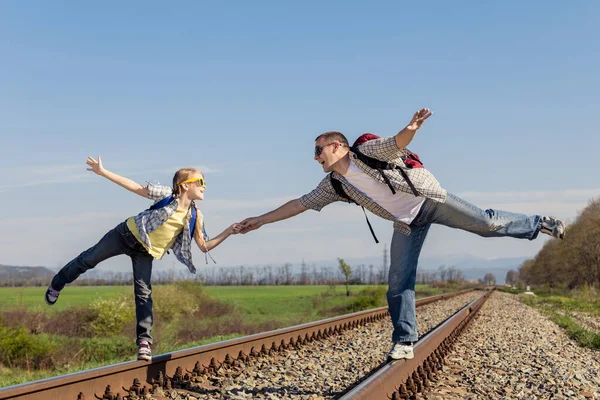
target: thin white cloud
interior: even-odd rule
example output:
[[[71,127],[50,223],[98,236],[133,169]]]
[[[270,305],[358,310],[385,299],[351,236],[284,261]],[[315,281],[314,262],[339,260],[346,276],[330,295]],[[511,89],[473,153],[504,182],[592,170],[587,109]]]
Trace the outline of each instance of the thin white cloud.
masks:
[[[60,165],[38,166],[20,166],[0,168],[0,175],[6,178],[15,177],[19,177],[37,175],[54,175],[58,173],[71,173],[78,170],[81,170],[84,164],[68,164]]]
[[[272,162],[263,160],[256,160],[254,161],[243,161],[238,163],[238,166],[245,166],[243,167],[251,166],[270,165],[272,165]]]
[[[66,183],[79,182],[89,180],[92,178],[88,175],[84,174],[77,174],[73,175],[66,175],[59,177],[51,177],[47,179],[39,180],[34,180],[23,182],[11,184],[0,185],[0,192],[1,192],[18,188],[47,184]]]
[[[263,209],[267,211],[272,208],[278,207],[291,200],[298,198],[300,196],[286,196],[282,197],[278,197],[261,199],[231,200],[233,199],[212,199],[203,201],[203,208],[212,211],[216,211],[250,209]]]
[[[87,170],[87,166],[84,162],[80,164],[73,164],[42,166],[12,167],[0,168],[0,192],[38,185],[64,183],[80,182],[94,179],[97,175]],[[129,171],[121,166],[115,165],[119,170],[124,169],[116,172],[124,176],[138,176],[143,175],[151,179],[152,175],[158,174],[171,176],[182,166],[169,168],[161,168]],[[217,169],[208,167],[200,164],[200,166],[191,166],[198,169],[204,173],[219,173],[224,171]]]
[[[311,232],[320,230],[324,229],[321,227],[316,227],[294,228],[282,228],[270,227],[261,228],[262,233],[263,232],[274,233],[296,233]]]
[[[183,168],[183,166],[176,166],[178,167],[165,168],[147,169],[143,170],[135,171],[124,172],[125,175],[129,175],[133,176],[142,175],[142,174],[148,176],[152,174],[165,174],[171,176],[179,169]],[[193,165],[189,168],[195,168],[206,174],[213,173],[220,173],[224,170],[217,169],[202,165]]]
[[[68,164],[66,165],[53,165],[45,167],[40,166],[28,167],[14,167],[0,168],[0,176],[2,179],[0,182],[0,190],[12,189],[43,184],[62,183],[80,181],[90,179],[91,174],[84,169],[81,165]]]
[[[42,166],[22,166],[2,168],[0,170],[1,181],[0,182],[0,192],[25,187],[49,184],[79,182],[93,179],[95,175],[86,169],[85,163],[80,164],[70,164]]]
[[[100,220],[111,219],[122,217],[122,213],[100,212],[85,212],[87,213],[74,214],[70,214],[62,216],[47,216],[18,218],[12,217],[10,218],[0,219],[3,225],[16,225],[31,226],[31,224],[52,226],[61,225],[75,224],[89,222],[96,222]]]
[[[574,218],[588,205],[590,201],[600,196],[600,189],[568,189],[559,191],[535,191],[513,192],[468,192],[457,194],[462,198],[482,208],[490,208],[527,214],[551,215],[571,221]]]
[[[586,202],[595,197],[600,196],[600,188],[594,188],[590,189],[571,189],[551,191],[530,191],[508,192],[467,192],[459,193],[456,195],[474,202],[501,204],[508,203],[544,203],[548,202],[565,203],[575,203]]]

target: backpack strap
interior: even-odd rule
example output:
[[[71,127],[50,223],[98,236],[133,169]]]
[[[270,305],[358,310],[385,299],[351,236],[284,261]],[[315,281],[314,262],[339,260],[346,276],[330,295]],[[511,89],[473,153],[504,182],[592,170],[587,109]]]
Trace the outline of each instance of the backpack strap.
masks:
[[[194,236],[194,235],[197,218],[197,211],[195,206],[192,202],[191,208],[191,212],[190,229],[190,235],[193,240]]]
[[[388,170],[397,169],[400,173],[405,181],[409,186],[414,195],[418,198],[419,193],[410,179],[402,167],[391,164],[385,161],[382,161],[375,158],[370,157],[361,152],[357,147],[354,146],[349,149],[354,153],[355,153],[359,160],[371,168],[377,170],[381,175],[384,181],[388,186],[393,194],[397,194],[391,183],[389,179],[382,170]]]
[[[344,191],[342,183],[338,179],[333,178],[332,174],[330,174],[330,180],[333,187],[337,194],[342,197],[358,205],[358,203],[348,196],[348,194]],[[369,221],[365,210],[363,206],[361,206],[371,233],[376,243],[380,243],[379,242]]]
[[[162,208],[166,206],[171,203],[173,199],[173,195],[170,195],[153,204],[153,205],[149,207],[149,210],[154,209]]]
[[[366,220],[367,223],[371,233],[376,243],[380,243],[379,242],[370,223],[366,214],[366,212],[363,206],[361,206],[362,209],[365,216]]]
[[[334,179],[332,174],[330,174],[330,180],[333,187],[336,193],[340,196],[348,200],[353,203],[357,204],[358,205],[352,198],[350,198],[344,190],[342,184],[339,180],[335,179]]]

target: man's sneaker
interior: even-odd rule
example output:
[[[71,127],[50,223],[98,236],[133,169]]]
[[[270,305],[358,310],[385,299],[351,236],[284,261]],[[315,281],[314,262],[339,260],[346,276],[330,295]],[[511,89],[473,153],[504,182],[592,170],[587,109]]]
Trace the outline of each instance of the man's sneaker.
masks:
[[[150,361],[152,357],[151,352],[150,344],[146,341],[140,341],[138,345],[138,357],[137,355],[138,360]]]
[[[413,345],[409,345],[403,344],[399,342],[394,342],[388,354],[388,358],[395,360],[402,359],[410,359],[414,358]]]
[[[559,220],[554,217],[548,216],[543,216],[542,219],[540,232],[560,239],[564,239],[566,228],[565,223]]]
[[[47,288],[47,290],[45,294],[45,300],[48,305],[54,305],[59,297],[60,291],[53,289],[51,285]]]

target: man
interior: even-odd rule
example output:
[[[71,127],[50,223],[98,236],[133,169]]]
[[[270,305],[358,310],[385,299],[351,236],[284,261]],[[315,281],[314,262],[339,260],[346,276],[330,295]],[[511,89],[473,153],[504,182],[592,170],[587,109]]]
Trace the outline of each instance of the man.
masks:
[[[345,136],[338,132],[328,132],[316,137],[314,159],[321,164],[324,172],[329,173],[313,191],[268,213],[242,221],[242,233],[246,233],[265,224],[276,222],[299,214],[309,209],[319,211],[328,204],[338,201],[353,201],[379,216],[394,222],[387,298],[393,326],[392,347],[388,355],[391,359],[413,358],[413,344],[418,338],[416,323],[415,296],[414,290],[418,258],[429,228],[434,223],[471,232],[484,237],[510,237],[533,240],[540,232],[562,239],[565,232],[565,223],[552,217],[530,216],[489,209],[483,210],[444,190],[431,173],[420,165],[416,165],[411,154],[406,148],[423,124],[432,114],[429,109],[423,109],[415,113],[410,123],[395,136],[370,140],[351,148]],[[381,165],[374,167],[369,158],[387,162],[393,169],[381,169]],[[336,181],[340,181],[344,194],[339,192],[340,185]]]

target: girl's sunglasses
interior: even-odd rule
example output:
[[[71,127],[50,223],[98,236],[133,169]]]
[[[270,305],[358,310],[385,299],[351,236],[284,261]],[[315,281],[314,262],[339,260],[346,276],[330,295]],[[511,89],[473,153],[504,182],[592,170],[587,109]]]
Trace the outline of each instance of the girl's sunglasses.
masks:
[[[206,185],[206,180],[205,182],[204,178],[192,178],[190,179],[184,180],[184,181],[180,183],[189,183],[198,182],[198,186],[205,187]]]

